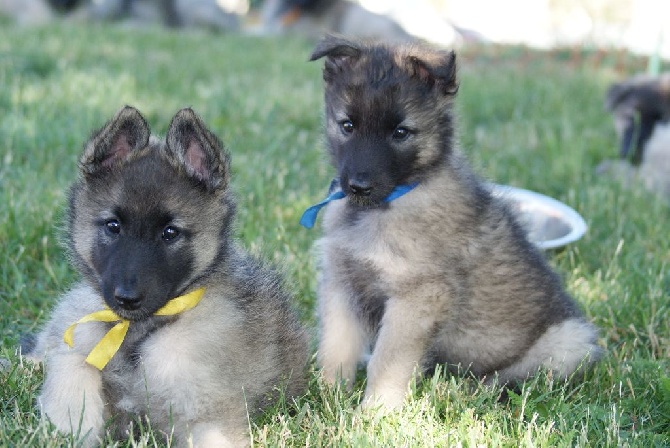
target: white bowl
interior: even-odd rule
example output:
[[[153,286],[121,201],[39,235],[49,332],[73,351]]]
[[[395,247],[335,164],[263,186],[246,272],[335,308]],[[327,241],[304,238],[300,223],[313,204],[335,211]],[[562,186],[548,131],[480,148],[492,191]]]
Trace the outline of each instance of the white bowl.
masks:
[[[529,239],[541,249],[551,249],[561,247],[578,240],[584,235],[588,228],[582,216],[573,209],[560,201],[539,193],[519,188],[504,185],[492,184],[492,190],[494,195],[507,199],[513,210],[518,213],[519,220],[527,231]]]

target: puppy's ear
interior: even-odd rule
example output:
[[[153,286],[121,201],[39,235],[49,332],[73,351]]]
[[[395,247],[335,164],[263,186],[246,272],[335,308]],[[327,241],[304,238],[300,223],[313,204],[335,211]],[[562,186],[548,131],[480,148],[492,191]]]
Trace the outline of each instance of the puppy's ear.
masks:
[[[431,50],[417,54],[410,54],[407,58],[407,62],[412,76],[432,86],[436,86],[443,95],[452,96],[456,94],[458,90],[458,85],[456,77],[456,54],[452,51],[435,51]]]
[[[334,35],[328,35],[317,44],[309,59],[311,61],[326,57],[323,75],[326,82],[330,82],[337,73],[342,71],[346,67],[350,66],[353,61],[359,58],[362,51],[361,47],[357,44],[343,37]]]
[[[137,109],[130,106],[126,106],[117,112],[115,116],[99,130],[95,132],[85,145],[84,150],[79,162],[80,170],[86,175],[91,175],[102,169],[109,169],[122,163],[126,160],[128,155],[132,152],[147,146],[150,136],[150,130],[146,121]]]
[[[608,89],[606,93],[605,104],[605,110],[609,112],[614,112],[618,107],[629,95],[632,89],[630,85],[625,83],[613,83]]]
[[[178,164],[183,167],[189,176],[204,184],[208,190],[222,190],[228,186],[230,157],[217,137],[207,129],[199,116],[190,108],[183,108],[173,118],[168,129],[166,141],[168,152]]]

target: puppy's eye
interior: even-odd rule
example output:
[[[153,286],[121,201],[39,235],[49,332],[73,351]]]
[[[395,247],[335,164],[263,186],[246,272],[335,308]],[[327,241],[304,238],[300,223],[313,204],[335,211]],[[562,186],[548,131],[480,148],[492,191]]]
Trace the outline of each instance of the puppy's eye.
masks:
[[[121,226],[118,220],[116,219],[110,219],[106,221],[105,220],[104,226],[105,224],[106,229],[110,234],[117,235],[119,234],[121,230]]]
[[[180,234],[180,230],[173,226],[168,226],[166,227],[165,227],[162,233],[161,237],[164,241],[169,242],[175,240]]]
[[[411,134],[410,130],[404,127],[399,126],[398,125],[393,132],[392,136],[393,140],[398,141],[398,142],[406,140],[410,135]]]
[[[349,120],[345,120],[345,121],[340,122],[340,127],[342,131],[346,134],[351,134],[354,130],[354,126],[353,122]]]

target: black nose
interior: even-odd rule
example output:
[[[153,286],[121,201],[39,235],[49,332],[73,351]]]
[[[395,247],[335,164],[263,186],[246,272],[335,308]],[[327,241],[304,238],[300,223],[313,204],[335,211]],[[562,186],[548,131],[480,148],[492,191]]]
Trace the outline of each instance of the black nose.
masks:
[[[114,297],[119,306],[127,310],[135,310],[139,308],[141,303],[141,298],[140,294],[136,291],[130,290],[123,288],[117,287],[114,292]]]
[[[372,187],[371,183],[367,180],[363,179],[358,179],[354,178],[349,181],[349,186],[350,190],[354,195],[363,196],[369,196],[372,191]]]

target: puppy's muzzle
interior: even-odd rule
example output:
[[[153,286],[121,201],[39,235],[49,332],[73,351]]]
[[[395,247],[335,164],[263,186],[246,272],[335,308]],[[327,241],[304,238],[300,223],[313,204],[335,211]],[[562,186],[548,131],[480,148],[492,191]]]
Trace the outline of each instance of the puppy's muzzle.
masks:
[[[366,197],[370,196],[373,190],[372,183],[367,176],[359,176],[349,179],[348,183],[348,187],[351,193],[356,196],[362,197]]]
[[[122,308],[126,310],[136,310],[140,307],[142,299],[141,295],[136,291],[121,287],[117,287],[114,291],[114,298],[117,304]]]

